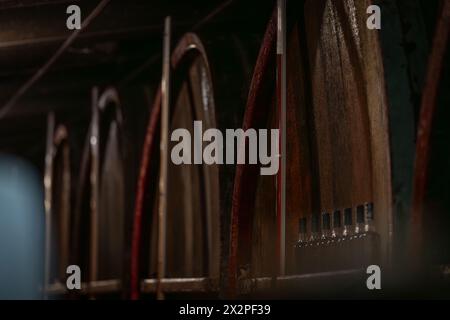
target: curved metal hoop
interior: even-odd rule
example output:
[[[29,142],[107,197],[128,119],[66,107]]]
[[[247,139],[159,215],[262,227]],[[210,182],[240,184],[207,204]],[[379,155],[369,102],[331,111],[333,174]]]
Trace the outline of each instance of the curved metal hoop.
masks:
[[[99,96],[99,89],[95,86],[92,91],[92,119],[90,124],[82,158],[77,194],[77,198],[75,210],[76,216],[75,230],[81,230],[81,222],[84,185],[89,181],[90,190],[89,201],[90,218],[89,247],[89,281],[90,287],[95,287],[95,282],[99,280],[98,267],[99,269],[99,225],[101,205],[100,191],[102,175],[101,174],[101,151],[100,147],[107,144],[108,140],[102,141],[101,132],[101,116],[112,110],[113,116],[110,125],[115,123],[115,131],[119,136],[119,149],[123,144],[120,140],[120,134],[122,130],[122,114],[120,101],[116,89],[109,87]],[[107,279],[115,283],[110,287],[118,288],[119,279]],[[75,239],[75,252],[79,250],[78,246],[80,239]]]
[[[131,262],[131,298],[136,300],[139,296],[139,274],[142,222],[144,202],[144,197],[148,183],[153,154],[157,143],[156,139],[157,129],[160,120],[161,96],[161,91],[160,87],[157,91],[147,127],[147,131],[144,143],[137,189],[133,230]],[[211,74],[205,50],[198,36],[192,33],[187,33],[179,42],[172,54],[171,60],[172,68],[176,72],[188,67],[195,57],[200,57],[204,68],[202,91],[204,110],[193,110],[196,119],[201,118],[201,114],[207,114],[206,125],[210,127],[215,127],[215,108]],[[209,269],[208,273],[210,277],[218,278],[219,274],[220,248],[219,241],[219,217],[214,217],[210,215],[211,209],[207,209],[207,215],[208,263]],[[203,169],[204,182],[208,184],[213,178],[207,169]],[[220,205],[218,203],[213,205],[206,203],[207,208]],[[212,186],[207,184],[206,191],[211,190]]]
[[[258,166],[243,165],[237,164],[232,201],[230,240],[230,254],[228,264],[228,280],[227,295],[230,297],[235,297],[237,293],[238,266],[248,265],[251,257],[253,208],[257,186]],[[277,11],[275,9],[267,26],[261,47],[258,56],[250,87],[243,123],[243,130],[262,127],[267,123],[268,111],[270,107],[275,88],[276,45],[277,23]]]
[[[70,168],[70,153],[67,128],[63,125],[59,125],[55,131],[55,122],[54,115],[52,112],[48,117],[47,145],[46,150],[44,181],[45,193],[45,264],[44,268],[45,272],[44,279],[44,293],[47,297],[49,287],[62,282],[65,277],[65,269],[69,264],[70,230],[70,181],[71,177]],[[54,207],[55,169],[55,161],[59,154],[61,154],[62,168],[62,179],[61,194],[61,212],[56,212]],[[58,273],[55,279],[56,283],[51,279],[52,251],[52,245],[54,240],[52,234],[56,227],[59,227],[59,240],[57,245],[59,249],[58,262]],[[53,216],[58,213],[59,226],[54,226]]]
[[[450,1],[443,1],[434,36],[432,50],[429,59],[427,70],[425,85],[422,94],[420,117],[417,137],[415,166],[414,171],[413,200],[412,210],[411,229],[409,248],[412,260],[418,268],[421,265],[425,246],[424,224],[426,211],[427,193],[430,181],[430,162],[432,151],[431,140],[433,125],[436,119],[440,79],[442,79],[442,72],[445,61],[445,55],[448,50],[448,46],[450,34]]]
[[[346,207],[373,200],[378,210],[377,229],[381,231],[383,258],[389,259],[392,233],[392,202],[387,107],[380,47],[376,33],[368,33],[360,27],[361,19],[353,21],[353,10],[362,17],[360,5],[353,1],[310,1],[303,2],[305,21],[299,19],[297,37],[286,50],[290,66],[287,81],[287,114],[288,146],[288,165],[286,210],[286,250],[295,245],[299,210],[303,210],[302,214],[308,215]],[[273,218],[275,210],[265,207],[264,192],[260,192],[259,180],[271,189],[275,186],[258,176],[258,168],[247,165],[238,165],[234,184],[228,277],[228,293],[231,298],[239,294],[242,285],[253,282],[237,281],[259,276],[255,269],[264,277],[277,278],[274,267],[260,268],[262,257],[267,264],[273,264],[265,254],[269,249],[262,246],[263,240],[270,239],[269,232],[275,233],[275,229],[268,226],[263,230],[261,226],[267,224],[266,217]],[[273,16],[267,28],[254,72],[243,122],[243,129],[266,127],[273,121],[268,114],[273,110],[273,103],[275,76],[270,70],[275,70],[275,47],[276,20]],[[311,144],[313,161],[305,155],[306,144]],[[260,238],[255,239],[253,231],[257,221]],[[337,72],[344,65],[354,72]],[[290,68],[300,67],[297,63],[301,64],[301,72],[296,73]],[[294,55],[292,45],[297,41],[298,48]],[[293,129],[300,121],[304,127]],[[354,66],[350,58],[358,59]],[[293,254],[286,252],[287,257],[292,259]],[[303,142],[300,146],[294,146],[299,140]],[[254,260],[258,261],[257,266],[250,264]],[[259,246],[257,253],[252,246]],[[349,83],[350,89],[342,83]],[[376,98],[369,94],[375,92]],[[300,190],[299,183],[305,187]],[[302,160],[304,167],[299,167]]]

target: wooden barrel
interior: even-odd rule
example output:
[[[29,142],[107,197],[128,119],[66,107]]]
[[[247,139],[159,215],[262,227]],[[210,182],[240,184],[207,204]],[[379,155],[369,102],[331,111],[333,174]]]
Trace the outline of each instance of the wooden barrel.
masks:
[[[169,160],[167,223],[167,256],[167,277],[187,277],[218,276],[219,248],[219,213],[218,172],[217,167],[207,167],[186,165],[176,166]],[[210,93],[212,89],[210,70],[203,46],[195,34],[187,34],[180,42],[172,56],[172,68],[180,72],[175,73],[173,83],[173,102],[170,108],[170,128],[186,128],[193,134],[193,120],[202,119],[206,127],[215,126],[215,109],[213,97]],[[141,278],[138,274],[140,261],[142,217],[145,203],[149,206],[151,220],[145,220],[146,231],[150,236],[146,245],[150,253],[143,256],[150,260],[143,264],[148,268],[144,274],[151,275],[156,274],[157,218],[156,183],[158,175],[157,148],[158,127],[160,122],[161,90],[158,89],[150,118],[144,146],[139,183],[137,194],[132,250],[132,297],[136,298],[139,293],[138,286]],[[145,196],[151,197],[149,202],[144,201]],[[146,183],[150,175],[152,184]]]
[[[48,295],[52,287],[61,285],[66,277],[66,269],[69,264],[70,254],[70,249],[71,189],[70,148],[68,138],[68,132],[65,126],[61,124],[55,127],[55,118],[52,112],[48,118],[47,141],[46,151],[44,183],[45,189],[46,231],[45,266],[45,294]]]
[[[287,260],[294,261],[294,245],[298,238],[298,220],[306,218],[309,234],[322,231],[324,214],[336,218],[336,228],[340,225],[353,231],[357,223],[357,207],[372,203],[375,213],[374,226],[380,237],[378,263],[387,263],[391,251],[392,221],[392,199],[389,145],[389,127],[381,48],[376,30],[369,30],[366,26],[368,2],[342,1],[306,1],[304,5],[304,19],[294,27],[288,54],[293,64],[297,61],[297,65],[288,77],[289,110],[293,112],[291,128],[299,140],[288,144],[288,167],[294,170],[287,184],[293,187],[292,192],[288,192],[287,207],[290,230],[286,230],[288,242]],[[309,261],[313,266],[307,269],[318,273],[332,269],[352,269],[364,266],[352,261],[352,254],[358,249],[349,244],[337,249],[343,253],[338,255],[333,248],[324,249],[322,261]],[[346,261],[335,266],[328,260],[336,254],[335,260],[342,259]],[[291,264],[291,272],[296,270],[295,264]],[[319,225],[314,231],[314,223]]]
[[[227,259],[229,215],[231,204],[231,192],[234,169],[232,165],[181,164],[176,166],[169,158],[168,171],[167,245],[167,266],[163,289],[167,293],[179,291],[212,292],[217,296],[224,263]],[[175,129],[186,128],[194,140],[194,121],[201,121],[203,133],[210,128],[216,128],[224,132],[226,128],[238,128],[240,124],[243,107],[242,98],[246,88],[246,70],[250,69],[246,62],[252,54],[246,49],[249,45],[243,46],[241,37],[222,36],[208,37],[208,32],[203,32],[207,42],[208,52],[198,35],[190,32],[184,35],[174,49],[171,57],[172,81],[169,136]],[[161,100],[161,92],[158,88],[152,108],[143,149],[136,197],[131,262],[131,288],[132,298],[138,298],[141,288],[144,293],[152,293],[156,288],[156,215],[157,203],[156,198],[159,167],[159,154],[158,149]],[[169,152],[176,145],[175,141],[169,143]]]
[[[175,166],[169,159],[167,223],[168,236],[167,241],[167,276],[172,278],[209,276],[218,278],[220,252],[219,237],[220,233],[218,168],[213,166],[208,167],[188,165]],[[173,100],[170,110],[170,129],[185,128],[193,135],[193,121],[200,119],[208,129],[215,126],[215,107],[212,92],[211,76],[207,58],[202,44],[195,34],[189,33],[182,38],[172,55],[172,67],[175,71],[173,83]],[[157,177],[158,167],[156,147],[157,127],[160,121],[161,91],[158,90],[150,119],[143,153],[136,205],[132,255],[132,298],[138,297],[137,286],[141,278],[138,274],[140,253],[142,220],[144,196],[149,193],[152,198],[149,211],[153,213],[151,221],[147,227],[150,235],[148,246],[150,255],[145,274],[153,276],[156,272],[156,238],[157,234],[155,184],[147,186],[148,170],[154,171],[153,177]]]
[[[395,260],[392,265],[400,270],[404,269],[403,265],[409,262],[410,251],[405,249],[409,246],[411,215],[416,138],[420,108],[420,99],[424,83],[427,60],[431,45],[431,41],[436,17],[436,2],[431,3],[418,0],[412,1],[385,1],[380,4],[383,17],[383,25],[379,33],[384,69],[384,75],[388,102],[389,134],[390,145],[393,222],[392,236],[393,244],[392,255]]]
[[[77,190],[77,197],[75,205],[74,244],[75,259],[82,270],[88,270],[82,273],[86,292],[92,296],[98,293],[116,293],[120,290],[123,271],[125,250],[124,246],[125,242],[125,197],[124,148],[122,132],[122,114],[120,102],[116,90],[108,87],[100,96],[96,87],[92,92],[92,117],[84,149]]]
[[[219,274],[220,244],[220,216],[219,207],[220,203],[219,178],[218,165],[195,165],[187,164],[175,165],[169,159],[168,174],[168,195],[175,195],[179,201],[168,201],[167,208],[167,231],[173,230],[172,236],[167,237],[167,265],[166,274],[168,278],[187,277],[199,277],[206,276],[217,279]],[[181,127],[187,129],[193,140],[195,134],[202,134],[194,131],[194,121],[202,121],[203,131],[216,127],[215,105],[210,70],[204,49],[199,39],[193,34],[186,34],[172,53],[172,62],[175,68],[185,72],[174,74],[173,87],[175,94],[173,103],[170,110],[171,120],[169,133]],[[168,144],[171,151],[176,143],[172,141]],[[155,228],[151,234],[155,234]]]
[[[244,278],[252,275],[263,274],[273,275],[277,263],[274,258],[276,256],[275,251],[276,235],[274,231],[275,219],[275,178],[271,176],[259,176],[259,165],[237,164],[233,193],[231,213],[230,240],[230,247],[228,263],[228,284],[226,289],[228,296],[235,296],[238,288],[237,281],[239,277]],[[276,45],[276,12],[274,11],[268,24],[254,70],[252,81],[250,87],[243,123],[243,130],[250,128],[267,128],[276,121],[274,111],[276,103],[275,99],[276,57],[275,51]],[[258,270],[249,274],[251,267],[259,268]],[[253,260],[258,260],[253,265]]]
[[[448,184],[450,180],[448,171],[449,155],[447,146],[450,132],[447,124],[450,95],[447,89],[450,83],[450,51],[448,47],[450,31],[450,1],[442,1],[440,5],[427,70],[421,102],[420,114],[417,139],[414,178],[414,187],[409,249],[413,261],[419,269],[424,268],[428,273],[430,268],[438,269],[438,272],[445,272],[445,266],[449,264],[450,260],[448,225],[450,225],[448,195]]]
[[[306,1],[288,3],[287,70],[287,155],[286,244],[286,272],[291,275],[314,274],[335,275],[363,274],[369,264],[377,264],[388,270],[393,267],[405,249],[408,225],[411,214],[412,184],[418,103],[425,71],[419,64],[426,61],[428,52],[427,31],[435,20],[426,18],[421,9],[422,2],[387,1],[380,4],[382,11],[382,30],[367,28],[368,9],[372,1],[334,0]],[[229,292],[231,296],[257,288],[260,283],[270,286],[292,278],[277,277],[275,256],[276,230],[276,180],[258,175],[258,168],[250,165],[238,165],[234,186],[229,274]],[[255,70],[244,119],[244,128],[272,128],[276,126],[277,115],[274,107],[275,79],[275,18],[268,26]]]

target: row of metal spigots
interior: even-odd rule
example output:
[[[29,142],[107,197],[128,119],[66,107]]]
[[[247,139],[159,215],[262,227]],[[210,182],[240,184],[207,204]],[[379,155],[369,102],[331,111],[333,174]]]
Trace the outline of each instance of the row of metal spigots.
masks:
[[[334,210],[332,216],[329,212],[325,212],[320,215],[318,214],[313,214],[311,220],[311,234],[319,233],[322,229],[322,232],[327,232],[332,230],[337,230],[342,228],[342,217],[341,210],[338,209]],[[355,208],[356,214],[356,220],[355,229],[364,227],[365,231],[372,226],[372,224],[374,217],[373,203],[366,203],[359,205]],[[353,222],[353,216],[354,208],[343,208],[344,215],[343,220],[344,229],[349,232],[353,232],[352,228]],[[300,236],[307,234],[307,218],[304,217],[299,219],[299,230]],[[320,225],[320,219],[322,223]]]
[[[365,203],[352,208],[347,208],[343,209],[343,217],[340,210],[334,210],[332,214],[325,212],[320,215],[318,214],[313,215],[310,224],[310,232],[307,236],[307,218],[300,218],[300,229],[299,238],[295,245],[295,272],[299,274],[331,271],[336,270],[353,269],[379,262],[379,249],[380,237],[375,229],[373,221],[374,216],[372,203]]]

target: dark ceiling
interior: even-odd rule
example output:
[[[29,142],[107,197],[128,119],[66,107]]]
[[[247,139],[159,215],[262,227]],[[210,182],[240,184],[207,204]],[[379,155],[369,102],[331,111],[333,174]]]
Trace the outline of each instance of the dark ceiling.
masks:
[[[254,33],[262,36],[275,1],[269,0],[211,0],[207,1],[191,0],[111,0],[101,12],[79,35],[47,71],[22,94],[17,91],[54,55],[71,33],[66,27],[66,7],[72,3],[80,6],[83,20],[102,1],[84,0],[26,0],[16,1],[0,0],[0,151],[15,152],[20,149],[27,154],[37,154],[33,149],[39,149],[39,158],[45,145],[46,116],[51,109],[70,117],[75,118],[87,125],[90,110],[90,89],[96,85],[134,86],[143,83],[157,83],[161,76],[161,49],[164,18],[169,14],[172,18],[172,43],[176,43],[183,33],[190,31],[208,33],[209,37],[224,34]],[[6,114],[2,114],[5,105],[14,95],[19,97]]]
[[[218,32],[248,32],[255,29],[260,32],[267,20],[267,8],[272,7],[272,1],[254,1],[242,0],[226,1],[212,0],[206,1],[112,0],[86,29],[82,31],[75,41],[54,64],[46,75],[33,85],[24,97],[54,94],[67,94],[66,90],[87,90],[94,85],[119,83],[127,79],[136,69],[146,71],[141,66],[147,62],[148,68],[160,65],[163,20],[165,16],[172,15],[174,40],[186,31],[203,29],[214,30]],[[72,1],[56,0],[39,1],[23,0],[21,1],[0,1],[0,88],[0,105],[4,102],[52,56],[70,34],[66,27],[66,7],[71,4],[76,4],[81,7],[82,18],[88,15],[100,1],[84,0]],[[14,107],[8,116],[20,115],[29,111],[25,107]]]

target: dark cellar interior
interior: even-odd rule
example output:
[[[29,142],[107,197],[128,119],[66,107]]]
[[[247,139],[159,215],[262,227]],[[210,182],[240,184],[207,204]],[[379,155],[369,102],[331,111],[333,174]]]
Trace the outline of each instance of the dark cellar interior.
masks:
[[[450,70],[450,0],[170,0],[0,0],[0,287],[0,299],[100,300],[105,299],[334,299],[449,298],[450,242],[449,225],[450,159],[448,117]],[[80,9],[81,29],[69,30],[70,5]],[[69,267],[81,270],[80,287],[71,288]],[[371,271],[383,273],[383,290],[369,283]],[[173,136],[178,128],[189,134],[189,145]],[[198,122],[201,126],[199,147],[196,138]],[[274,164],[275,173],[262,173]]]

